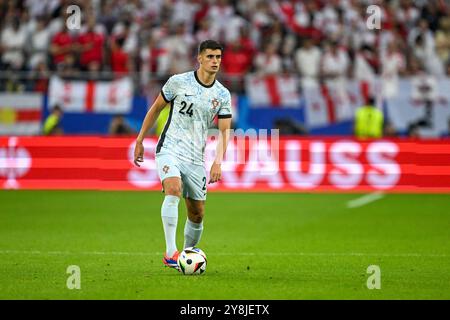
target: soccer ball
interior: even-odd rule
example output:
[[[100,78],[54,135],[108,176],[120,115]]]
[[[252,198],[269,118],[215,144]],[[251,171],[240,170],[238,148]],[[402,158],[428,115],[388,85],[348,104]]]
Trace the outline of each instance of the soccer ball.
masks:
[[[204,273],[206,269],[207,261],[205,253],[201,249],[194,247],[190,247],[184,249],[179,255],[177,262],[180,271],[185,275],[198,275]]]

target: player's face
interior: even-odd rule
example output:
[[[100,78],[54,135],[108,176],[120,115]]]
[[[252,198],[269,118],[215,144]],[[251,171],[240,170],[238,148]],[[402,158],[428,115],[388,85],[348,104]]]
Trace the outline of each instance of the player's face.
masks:
[[[201,68],[205,71],[209,73],[216,73],[219,71],[222,57],[222,53],[220,49],[216,49],[214,50],[210,49],[206,49],[198,56],[198,60]]]

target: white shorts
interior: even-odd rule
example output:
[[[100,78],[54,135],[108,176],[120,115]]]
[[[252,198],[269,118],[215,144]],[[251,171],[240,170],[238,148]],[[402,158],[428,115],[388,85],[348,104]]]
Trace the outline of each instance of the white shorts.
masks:
[[[158,172],[161,182],[162,183],[166,178],[175,177],[181,178],[182,183],[183,197],[195,200],[206,200],[207,192],[207,181],[205,168],[201,165],[197,165],[180,161],[177,157],[169,153],[161,151],[156,156],[156,160]]]

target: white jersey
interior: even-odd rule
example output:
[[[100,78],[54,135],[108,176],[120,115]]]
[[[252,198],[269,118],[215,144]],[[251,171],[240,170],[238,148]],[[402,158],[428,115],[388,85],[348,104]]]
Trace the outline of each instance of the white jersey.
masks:
[[[156,153],[165,152],[169,152],[182,160],[195,164],[204,165],[204,154],[207,138],[208,130],[212,125],[215,117],[224,118],[232,118],[231,103],[231,97],[230,93],[219,81],[215,80],[211,85],[207,86],[200,82],[195,71],[185,73],[174,75],[169,79],[163,87],[161,92],[162,96],[166,102],[170,102],[170,111],[169,116],[158,142]]]

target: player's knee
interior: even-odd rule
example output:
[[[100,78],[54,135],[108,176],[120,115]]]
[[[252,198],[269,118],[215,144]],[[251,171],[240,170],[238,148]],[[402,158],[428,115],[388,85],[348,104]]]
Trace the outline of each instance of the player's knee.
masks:
[[[189,213],[189,220],[195,223],[200,223],[203,221],[204,213],[204,208],[200,207],[196,208],[192,208],[190,212]]]
[[[203,220],[203,215],[202,215],[198,214],[200,215],[190,215],[192,216],[188,219],[192,222],[195,223],[201,223]]]
[[[168,185],[164,190],[165,194],[168,195],[177,196],[177,197],[181,198],[181,187],[174,185]]]

